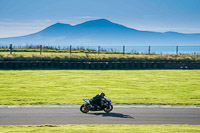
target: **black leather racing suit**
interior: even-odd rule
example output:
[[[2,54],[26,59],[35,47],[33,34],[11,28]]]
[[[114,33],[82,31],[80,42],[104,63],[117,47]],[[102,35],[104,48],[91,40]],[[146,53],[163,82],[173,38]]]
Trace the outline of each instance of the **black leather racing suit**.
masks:
[[[100,109],[101,105],[101,102],[103,98],[101,95],[97,94],[97,95],[93,97],[90,101],[90,102],[96,109]]]

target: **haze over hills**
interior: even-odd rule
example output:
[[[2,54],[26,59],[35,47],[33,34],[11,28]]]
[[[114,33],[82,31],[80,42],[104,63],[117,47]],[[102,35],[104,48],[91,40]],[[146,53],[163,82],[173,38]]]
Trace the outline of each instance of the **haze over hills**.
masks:
[[[200,45],[200,34],[186,34],[174,32],[168,32],[162,33],[160,32],[142,31],[126,27],[122,25],[111,22],[105,19],[99,19],[95,20],[87,21],[86,22],[73,26],[68,24],[58,23],[52,25],[36,33],[24,36],[16,37],[4,38],[0,38],[0,45],[6,45],[10,44],[17,45],[36,45],[40,44],[45,45],[65,46],[67,45],[90,46],[95,46],[99,45],[104,46],[119,46],[123,45],[132,46],[149,46],[147,45],[156,46],[173,46],[177,45],[182,46],[180,45],[195,46]]]

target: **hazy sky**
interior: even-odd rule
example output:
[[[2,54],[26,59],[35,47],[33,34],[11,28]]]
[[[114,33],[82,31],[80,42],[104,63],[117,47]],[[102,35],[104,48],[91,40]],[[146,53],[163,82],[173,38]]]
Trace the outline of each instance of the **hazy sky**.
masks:
[[[100,18],[104,18],[114,22],[119,23],[128,27],[134,28],[139,30],[156,31],[162,32],[169,31],[173,31],[185,33],[200,33],[200,0],[0,0],[0,37],[5,37],[25,35],[39,31],[52,24],[59,22],[66,23],[74,25],[86,21]]]

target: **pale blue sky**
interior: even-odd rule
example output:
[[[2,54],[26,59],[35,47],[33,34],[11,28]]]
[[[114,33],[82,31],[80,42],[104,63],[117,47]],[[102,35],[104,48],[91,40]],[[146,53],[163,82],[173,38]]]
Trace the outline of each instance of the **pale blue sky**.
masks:
[[[119,23],[128,27],[134,28],[139,30],[156,31],[162,32],[169,31],[173,31],[185,33],[200,33],[200,0],[0,0],[0,37],[5,37],[25,35],[39,31],[52,24],[59,22],[66,23],[74,25],[86,21],[100,18],[104,18],[114,22]]]

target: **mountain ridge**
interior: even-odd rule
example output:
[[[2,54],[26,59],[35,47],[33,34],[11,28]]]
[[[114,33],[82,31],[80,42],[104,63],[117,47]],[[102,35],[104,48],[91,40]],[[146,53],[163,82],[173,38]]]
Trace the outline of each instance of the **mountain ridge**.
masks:
[[[98,19],[96,20],[92,20],[88,21],[75,25],[66,24],[58,22],[38,32],[31,34],[23,36],[4,38],[0,38],[0,45],[7,44],[11,43],[14,44],[26,45],[27,43],[36,45],[39,44],[65,45],[67,44],[74,45],[110,45],[108,46],[117,45],[187,45],[185,44],[194,45],[200,45],[200,33],[196,33],[188,34],[170,31],[164,32],[142,31],[127,27],[123,25],[112,22],[106,19]]]

